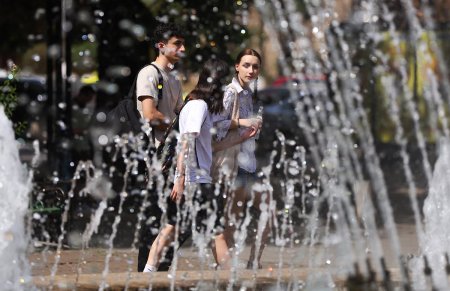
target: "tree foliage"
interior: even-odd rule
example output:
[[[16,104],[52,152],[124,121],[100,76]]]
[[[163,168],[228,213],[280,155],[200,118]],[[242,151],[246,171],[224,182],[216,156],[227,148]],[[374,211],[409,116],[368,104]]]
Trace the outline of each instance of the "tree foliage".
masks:
[[[12,116],[17,100],[16,83],[17,67],[13,66],[7,77],[3,83],[0,87],[0,103],[4,108],[5,114],[9,119]]]
[[[0,36],[0,67],[5,67],[7,59],[12,59],[16,62],[19,57],[32,45],[43,40],[44,38],[43,32],[45,31],[45,0],[27,1],[29,0],[18,0],[12,1],[0,0],[0,27],[2,28],[2,32]]]
[[[159,22],[174,22],[181,26],[186,32],[186,62],[185,66],[193,70],[197,70],[205,60],[214,55],[232,63],[232,56],[244,46],[249,36],[245,23],[245,19],[248,7],[248,1],[232,1],[212,0],[208,1],[194,0],[171,1],[167,0],[140,0],[145,3],[152,14]]]
[[[12,117],[17,104],[17,80],[16,75],[17,77],[18,68],[14,65],[12,65],[7,77],[0,85],[0,105],[2,105],[4,109],[5,114],[10,120]],[[15,122],[14,127],[16,133],[20,133],[24,131],[26,126],[26,122]]]

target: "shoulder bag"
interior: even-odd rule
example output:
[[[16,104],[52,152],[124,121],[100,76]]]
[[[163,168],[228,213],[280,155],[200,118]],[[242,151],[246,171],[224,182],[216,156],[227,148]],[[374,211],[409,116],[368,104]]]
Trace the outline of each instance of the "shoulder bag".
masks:
[[[214,183],[223,183],[227,181],[231,181],[235,176],[237,172],[238,164],[238,156],[240,149],[240,144],[235,144],[236,140],[240,139],[239,130],[238,128],[234,129],[229,129],[227,134],[222,140],[217,142],[213,141],[213,146],[221,143],[221,146],[225,146],[224,150],[213,152],[213,157],[211,169],[211,175]],[[231,120],[239,119],[239,98],[236,90],[231,84],[230,86],[234,93],[233,110],[232,108]],[[226,146],[229,144],[231,146]]]

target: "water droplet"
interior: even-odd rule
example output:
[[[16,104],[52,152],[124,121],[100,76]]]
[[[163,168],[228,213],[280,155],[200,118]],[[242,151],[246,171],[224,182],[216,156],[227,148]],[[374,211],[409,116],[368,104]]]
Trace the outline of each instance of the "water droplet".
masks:
[[[59,178],[57,176],[53,176],[55,177],[52,177],[52,181],[55,185],[56,184],[59,182]]]
[[[36,62],[38,62],[42,59],[41,58],[38,54],[33,54],[32,56],[32,60]]]
[[[106,114],[103,112],[99,112],[96,116],[97,121],[101,122],[105,122],[106,120]]]
[[[95,16],[103,17],[104,16],[104,12],[100,10],[95,10],[94,13]]]
[[[56,45],[51,45],[48,49],[48,56],[51,58],[56,58],[60,56],[60,46]]]
[[[103,146],[107,144],[109,140],[107,136],[105,135],[100,135],[98,138],[98,143]]]
[[[293,175],[298,175],[300,172],[298,168],[299,167],[293,166],[288,168],[288,172],[289,174],[295,176]]]

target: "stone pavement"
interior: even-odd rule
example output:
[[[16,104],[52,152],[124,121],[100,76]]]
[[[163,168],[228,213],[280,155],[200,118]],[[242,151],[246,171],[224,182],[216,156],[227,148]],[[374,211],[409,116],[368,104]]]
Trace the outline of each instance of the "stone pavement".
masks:
[[[283,249],[272,245],[266,247],[262,259],[263,270],[254,271],[245,269],[249,248],[245,249],[239,257],[237,262],[238,270],[234,275],[228,271],[218,271],[214,270],[212,254],[208,251],[205,261],[198,258],[198,251],[191,245],[186,245],[178,251],[177,272],[158,272],[153,276],[135,272],[136,265],[137,251],[130,249],[114,249],[109,260],[107,275],[103,276],[108,249],[63,250],[61,254],[56,275],[53,279],[50,275],[54,260],[54,250],[35,252],[29,256],[32,266],[33,281],[36,287],[46,290],[53,284],[53,290],[98,290],[103,281],[108,290],[122,290],[126,287],[130,289],[146,289],[150,287],[154,290],[169,288],[172,283],[178,288],[187,289],[204,284],[202,290],[222,289],[232,282],[234,286],[249,286],[258,290],[269,289],[277,284],[285,284],[290,281],[302,284],[313,276],[321,274],[326,277],[331,272],[335,274],[334,281],[338,284],[346,279],[343,270],[339,271],[339,255],[336,250],[319,245],[312,247],[300,245]],[[414,224],[398,224],[397,227],[403,255],[416,254],[418,250]],[[390,246],[381,231],[380,235],[387,264],[393,274],[393,280],[399,280],[398,271],[393,260],[394,256],[390,250]],[[330,260],[330,269],[324,269],[322,260]]]
[[[290,287],[287,282],[293,282],[299,286],[303,285],[310,273],[321,274],[325,279],[327,275],[323,269],[306,268],[298,269],[283,268],[275,270],[263,270],[255,272],[251,270],[244,270],[234,274],[235,278],[230,271],[178,271],[174,273],[160,272],[152,276],[145,273],[110,273],[104,277],[100,274],[92,274],[82,275],[77,280],[76,275],[69,275],[63,276],[59,275],[54,278],[53,290],[99,290],[99,286],[103,286],[108,290],[165,290],[169,289],[173,286],[175,290],[225,290],[232,286],[241,290],[276,290],[285,290]],[[48,279],[43,277],[34,279],[34,284],[40,288],[46,289],[50,287]],[[335,280],[334,285],[328,286],[337,289],[343,289],[345,276],[332,278]],[[399,281],[399,272],[391,270],[391,277],[393,282]]]

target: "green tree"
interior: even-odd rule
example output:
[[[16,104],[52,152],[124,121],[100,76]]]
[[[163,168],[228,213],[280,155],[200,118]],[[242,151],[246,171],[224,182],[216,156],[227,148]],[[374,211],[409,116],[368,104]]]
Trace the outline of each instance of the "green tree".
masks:
[[[12,65],[10,71],[7,76],[7,77],[4,81],[0,86],[0,103],[3,107],[6,116],[10,119],[12,118],[15,108],[17,104],[17,82],[16,75],[17,77],[18,68],[14,65]],[[25,122],[18,122],[14,124],[14,128],[16,133],[20,133],[24,131],[26,126]]]
[[[20,66],[19,62],[22,56],[30,46],[44,40],[45,24],[45,0],[27,1],[29,0],[20,0],[12,1],[0,0],[0,27],[2,28],[2,32],[0,36],[0,68],[6,66],[6,60],[11,59]]]
[[[233,55],[244,46],[249,38],[248,32],[244,22],[248,9],[249,1],[232,1],[212,0],[208,1],[194,0],[173,1],[161,0],[141,0],[148,8],[153,16],[159,21],[167,21],[176,23],[186,30],[186,51],[185,66],[191,70],[198,70],[206,59],[208,59],[211,55],[215,55],[231,63]]]

